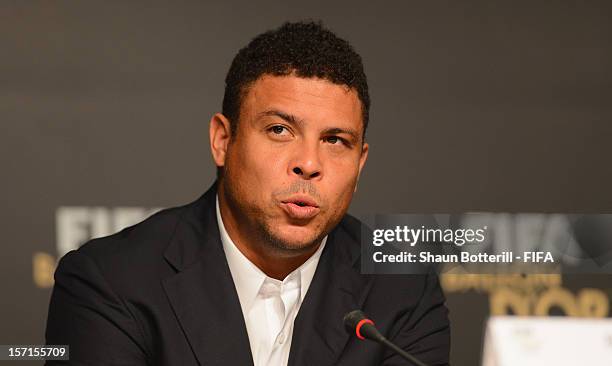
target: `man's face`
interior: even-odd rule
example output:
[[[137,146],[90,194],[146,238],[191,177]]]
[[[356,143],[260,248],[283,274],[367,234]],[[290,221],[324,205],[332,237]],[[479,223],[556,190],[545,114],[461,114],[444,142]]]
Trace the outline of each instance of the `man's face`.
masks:
[[[277,249],[296,251],[305,250],[317,244],[341,219],[349,207],[359,176],[367,157],[368,145],[363,143],[362,105],[355,90],[320,79],[291,76],[265,76],[254,81],[242,100],[240,120],[235,136],[229,140],[226,152],[222,158],[215,157],[216,164],[224,167],[222,186],[230,209],[238,227],[261,235]]]

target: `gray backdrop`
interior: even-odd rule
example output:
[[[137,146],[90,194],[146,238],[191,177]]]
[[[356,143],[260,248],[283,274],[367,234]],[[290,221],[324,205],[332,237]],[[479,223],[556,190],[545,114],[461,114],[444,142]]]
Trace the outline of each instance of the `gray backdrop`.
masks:
[[[90,236],[100,233],[90,223],[117,220],[117,207],[152,208],[183,204],[197,198],[215,178],[208,146],[207,127],[210,116],[221,108],[224,76],[235,53],[257,34],[291,20],[309,18],[322,19],[326,25],[351,42],[364,59],[373,103],[368,138],[372,150],[351,209],[353,213],[457,212],[475,210],[519,212],[611,212],[612,157],[612,7],[610,2],[509,2],[319,1],[285,2],[244,1],[211,3],[202,1],[146,2],[38,1],[1,1],[0,6],[0,130],[2,254],[1,259],[0,344],[44,342],[44,329],[51,284],[48,279],[58,255],[61,207],[83,208]],[[482,323],[491,310],[491,287],[456,288],[446,286],[454,329],[452,359],[455,365],[473,365],[479,361]],[[575,276],[551,287],[568,291],[578,300],[582,288],[596,288],[610,298],[610,278]]]

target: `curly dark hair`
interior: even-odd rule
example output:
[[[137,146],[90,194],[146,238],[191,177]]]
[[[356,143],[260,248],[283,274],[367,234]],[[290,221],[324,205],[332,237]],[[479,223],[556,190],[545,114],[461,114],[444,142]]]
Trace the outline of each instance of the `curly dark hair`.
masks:
[[[362,104],[363,126],[363,139],[368,123],[370,102],[366,77],[361,58],[347,41],[338,37],[319,22],[286,22],[279,28],[265,32],[253,39],[246,47],[242,48],[234,58],[225,80],[225,91],[222,109],[222,113],[230,120],[232,135],[236,133],[242,100],[249,86],[260,77],[267,74],[278,76],[294,74],[300,77],[315,77],[324,79],[339,85],[344,85],[355,90]]]

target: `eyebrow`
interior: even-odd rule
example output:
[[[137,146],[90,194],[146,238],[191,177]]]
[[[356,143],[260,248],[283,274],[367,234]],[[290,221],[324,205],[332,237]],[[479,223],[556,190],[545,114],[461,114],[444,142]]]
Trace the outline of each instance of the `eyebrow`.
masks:
[[[296,116],[277,110],[268,110],[258,114],[258,117],[264,117],[273,116],[278,117],[291,124],[296,125],[301,128],[304,124],[304,121]]]
[[[260,117],[267,117],[269,116],[278,117],[282,119],[288,123],[302,127],[306,123],[301,119],[294,115],[290,114],[277,110],[273,109],[262,112],[257,115]],[[356,130],[347,128],[332,127],[324,130],[323,133],[328,134],[347,134],[351,136],[354,141],[359,141],[359,134]]]

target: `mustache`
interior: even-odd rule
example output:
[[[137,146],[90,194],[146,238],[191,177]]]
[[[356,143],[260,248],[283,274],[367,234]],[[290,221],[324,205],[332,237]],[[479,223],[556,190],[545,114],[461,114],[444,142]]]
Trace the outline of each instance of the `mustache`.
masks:
[[[307,194],[311,196],[317,200],[317,201],[321,201],[321,197],[317,190],[317,189],[313,183],[308,181],[299,180],[292,183],[288,188],[284,189],[274,192],[274,197],[284,197],[295,194]]]

